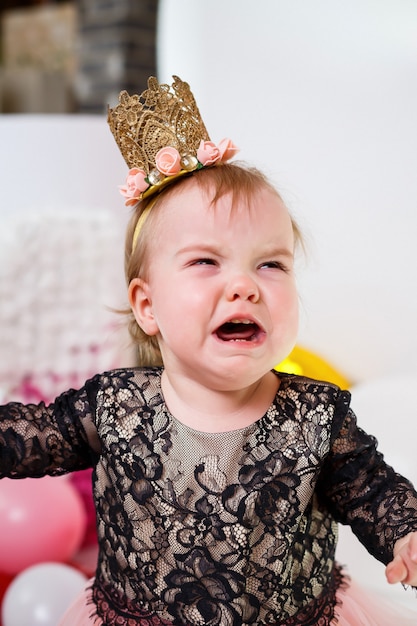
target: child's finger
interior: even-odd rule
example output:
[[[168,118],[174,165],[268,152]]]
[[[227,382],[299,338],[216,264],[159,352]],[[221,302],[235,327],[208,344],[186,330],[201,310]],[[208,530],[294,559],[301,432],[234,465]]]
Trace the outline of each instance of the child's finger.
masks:
[[[394,549],[395,556],[386,569],[386,575],[388,582],[393,583],[401,582],[415,586],[417,585],[417,533],[414,532],[398,541]]]
[[[394,583],[404,582],[408,575],[408,570],[404,561],[400,555],[397,555],[387,566],[385,571],[387,580],[390,584],[396,584]]]

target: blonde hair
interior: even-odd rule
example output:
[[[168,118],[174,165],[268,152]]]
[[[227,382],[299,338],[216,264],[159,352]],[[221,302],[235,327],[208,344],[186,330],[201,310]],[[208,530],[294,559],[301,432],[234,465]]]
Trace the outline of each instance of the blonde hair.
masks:
[[[172,197],[192,182],[196,183],[203,192],[207,194],[211,205],[215,205],[218,200],[228,193],[232,193],[232,210],[243,199],[250,202],[261,188],[266,188],[281,198],[278,192],[261,171],[240,163],[234,162],[206,168],[194,172],[189,176],[179,179],[172,185],[168,187],[157,197],[156,202],[154,197],[141,201],[136,207],[127,228],[125,244],[125,277],[128,286],[135,277],[146,279],[150,261],[149,256],[149,250],[152,237],[160,212],[160,208]],[[162,365],[162,359],[156,336],[148,336],[137,323],[131,309],[123,311],[128,317],[128,327],[130,335],[137,349],[138,364],[142,366],[151,366]],[[148,206],[150,202],[154,203],[140,230],[133,249],[132,245],[135,229],[139,219]],[[291,218],[296,246],[302,243],[302,237],[296,222]]]

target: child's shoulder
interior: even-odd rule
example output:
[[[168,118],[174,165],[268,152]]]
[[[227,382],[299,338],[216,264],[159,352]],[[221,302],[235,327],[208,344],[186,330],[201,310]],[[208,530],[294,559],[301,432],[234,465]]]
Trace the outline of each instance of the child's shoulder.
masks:
[[[277,394],[277,403],[284,406],[287,413],[291,415],[297,421],[309,421],[316,423],[318,419],[321,425],[331,427],[335,435],[339,430],[346,417],[350,412],[351,395],[349,391],[343,390],[337,385],[331,382],[311,378],[301,375],[277,372],[280,381],[280,385]]]
[[[278,391],[278,395],[290,395],[297,394],[301,398],[315,398],[322,401],[326,400],[331,403],[341,403],[348,407],[351,397],[350,391],[341,388],[336,384],[329,381],[311,378],[303,375],[274,371],[280,380],[280,385]]]
[[[132,386],[146,386],[154,384],[158,387],[160,386],[160,380],[162,371],[162,367],[154,366],[156,367],[136,367],[122,367],[104,371],[95,375],[85,382],[85,388],[106,389],[110,387],[119,388]]]

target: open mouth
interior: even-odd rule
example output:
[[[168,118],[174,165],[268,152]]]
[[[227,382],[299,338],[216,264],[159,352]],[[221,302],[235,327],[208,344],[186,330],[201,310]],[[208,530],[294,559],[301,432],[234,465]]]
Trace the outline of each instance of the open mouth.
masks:
[[[216,336],[223,341],[229,341],[252,342],[257,340],[262,332],[259,326],[251,320],[243,319],[233,319],[221,325],[216,331]]]

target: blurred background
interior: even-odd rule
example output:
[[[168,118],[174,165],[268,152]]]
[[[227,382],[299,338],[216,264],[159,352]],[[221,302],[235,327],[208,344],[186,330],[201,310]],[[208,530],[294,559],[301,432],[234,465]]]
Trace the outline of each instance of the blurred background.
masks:
[[[300,338],[291,366],[307,375],[331,379],[353,389],[353,405],[362,427],[376,435],[389,462],[417,483],[416,445],[417,421],[414,394],[417,384],[417,243],[417,3],[413,0],[258,0],[79,0],[52,2],[1,0],[0,15],[0,393],[3,399],[48,400],[100,370],[133,362],[121,319],[114,311],[126,305],[123,271],[123,233],[129,214],[117,189],[128,172],[106,124],[106,105],[115,106],[120,89],[141,94],[151,73],[169,84],[174,73],[190,83],[209,132],[215,143],[227,135],[241,148],[240,158],[263,169],[277,186],[305,235],[306,251],[297,264],[301,309]],[[339,558],[362,583],[415,607],[415,597],[385,583],[383,567],[368,557],[363,548],[342,529]],[[88,482],[76,486],[85,499],[90,521],[82,547],[94,541],[94,514],[91,510],[91,486]],[[2,534],[10,544],[11,531],[2,526]],[[16,563],[10,563],[0,562],[0,574]],[[43,514],[52,516],[43,503]]]
[[[107,104],[123,88],[141,91],[149,75],[156,73],[156,38],[157,0],[2,0],[0,11],[1,29],[0,111],[7,113],[71,113],[78,112],[101,113]]]

